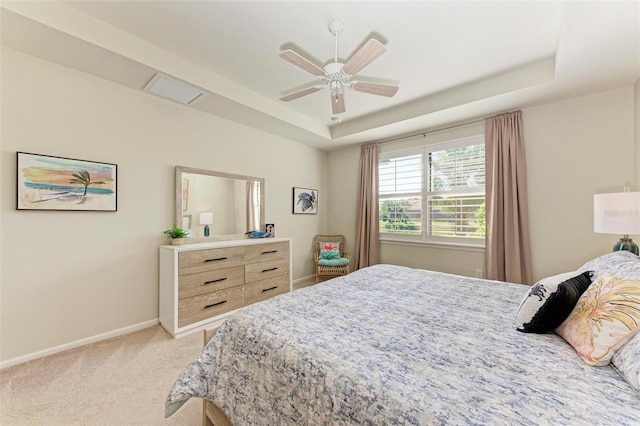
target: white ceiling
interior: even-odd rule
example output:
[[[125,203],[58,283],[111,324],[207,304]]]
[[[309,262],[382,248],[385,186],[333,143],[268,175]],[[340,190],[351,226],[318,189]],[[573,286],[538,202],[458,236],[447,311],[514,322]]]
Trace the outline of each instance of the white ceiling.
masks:
[[[210,95],[185,108],[194,108],[329,151],[350,144],[379,140],[476,119],[501,112],[631,84],[640,79],[640,1],[613,2],[507,1],[339,1],[135,1],[3,1],[1,5],[2,44],[140,90],[158,71],[203,88]],[[322,91],[285,103],[278,98],[315,81],[312,75],[278,57],[280,51],[289,47],[321,66],[333,60],[335,42],[327,27],[332,19],[341,19],[346,26],[339,40],[339,58],[344,62],[371,37],[386,44],[388,51],[357,75],[369,81],[400,84],[399,91],[392,99],[348,90],[345,94],[346,113],[340,114],[341,124],[332,122],[329,92]]]

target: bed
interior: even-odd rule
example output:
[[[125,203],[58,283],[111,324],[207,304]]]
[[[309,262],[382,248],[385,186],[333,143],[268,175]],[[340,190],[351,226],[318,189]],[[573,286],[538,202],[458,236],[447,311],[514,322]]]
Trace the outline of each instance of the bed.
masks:
[[[640,373],[635,371],[639,350],[625,354],[626,377],[612,364],[596,368],[581,361],[573,347],[556,333],[523,333],[516,330],[515,317],[529,286],[478,279],[392,265],[376,265],[242,309],[224,322],[198,358],[188,365],[170,390],[165,407],[165,416],[170,416],[192,396],[208,400],[235,425],[303,425],[392,424],[415,425],[449,424],[518,425],[565,424],[640,425],[640,395],[628,381]],[[617,264],[619,258],[610,256],[605,263],[600,258],[583,267],[599,268],[593,275],[604,274],[604,264]],[[632,272],[640,274],[640,260],[629,253]],[[626,346],[640,339],[640,333],[628,340]]]

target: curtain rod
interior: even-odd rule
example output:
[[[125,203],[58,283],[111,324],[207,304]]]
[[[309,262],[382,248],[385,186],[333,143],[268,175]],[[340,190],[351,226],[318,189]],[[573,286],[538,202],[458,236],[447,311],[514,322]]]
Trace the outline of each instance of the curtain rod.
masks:
[[[461,123],[449,126],[428,131],[420,132],[418,133],[381,141],[376,144],[381,145],[402,140],[413,138],[422,135],[424,138],[428,134],[439,132],[465,126],[476,123],[483,122],[486,118],[477,119]]]

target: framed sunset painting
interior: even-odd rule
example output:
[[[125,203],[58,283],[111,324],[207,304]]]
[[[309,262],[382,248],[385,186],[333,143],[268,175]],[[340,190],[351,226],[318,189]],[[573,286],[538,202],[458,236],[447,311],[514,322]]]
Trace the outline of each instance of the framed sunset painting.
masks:
[[[53,210],[76,211],[117,211],[117,165],[113,164],[20,152],[17,152],[17,210]]]

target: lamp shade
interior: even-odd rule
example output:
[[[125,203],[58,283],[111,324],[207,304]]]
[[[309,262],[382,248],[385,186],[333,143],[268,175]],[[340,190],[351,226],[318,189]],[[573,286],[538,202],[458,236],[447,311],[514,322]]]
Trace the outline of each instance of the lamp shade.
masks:
[[[204,213],[200,213],[199,221],[201,225],[205,225],[212,224],[213,222],[213,213],[211,212],[202,212]]]
[[[618,193],[594,194],[594,232],[611,234],[640,235],[640,192],[622,192]]]

